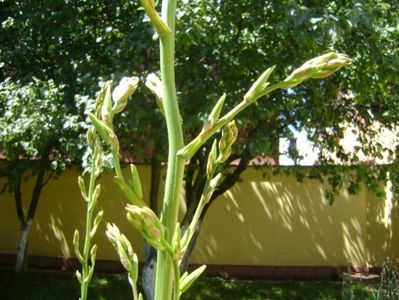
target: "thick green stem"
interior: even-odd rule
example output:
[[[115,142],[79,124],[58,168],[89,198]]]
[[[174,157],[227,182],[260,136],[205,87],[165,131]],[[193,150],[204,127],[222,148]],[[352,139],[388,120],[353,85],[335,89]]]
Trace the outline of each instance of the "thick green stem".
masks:
[[[175,23],[176,0],[164,0],[162,4],[162,18],[172,32],[160,36],[160,59],[161,77],[163,89],[163,101],[168,132],[169,148],[166,183],[161,220],[167,229],[167,234],[166,239],[171,245],[178,219],[179,201],[183,182],[184,166],[184,160],[177,156],[177,151],[184,146],[180,112],[176,95],[174,65],[175,39],[174,41]],[[158,258],[155,291],[155,300],[170,300],[173,292],[173,263],[167,252],[163,251],[158,251]]]
[[[89,273],[89,266],[88,262],[91,243],[90,233],[92,229],[93,206],[90,204],[93,200],[94,194],[96,174],[96,165],[95,163],[98,153],[94,153],[92,161],[91,170],[91,174],[90,178],[88,199],[86,217],[86,222],[85,237],[83,253],[82,272],[81,295],[81,300],[86,300],[87,296],[89,281],[86,279]]]
[[[174,287],[173,300],[179,300],[180,298],[180,291],[179,287],[180,283],[180,272],[179,263],[173,250],[169,245],[166,250],[172,262],[173,267],[174,279]]]

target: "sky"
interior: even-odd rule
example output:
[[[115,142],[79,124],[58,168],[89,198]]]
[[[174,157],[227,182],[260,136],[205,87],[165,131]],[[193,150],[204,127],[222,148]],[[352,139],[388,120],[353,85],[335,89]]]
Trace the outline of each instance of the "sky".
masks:
[[[297,131],[293,128],[291,128],[291,132],[292,131],[297,144],[297,149],[299,153],[303,158],[297,162],[298,165],[311,166],[315,164],[318,159],[319,155],[319,149],[315,148],[313,143],[308,140],[306,131]],[[295,165],[294,160],[290,158],[287,152],[289,147],[290,143],[289,139],[284,138],[280,139],[279,149],[281,154],[279,158],[279,164],[287,166],[291,165]]]

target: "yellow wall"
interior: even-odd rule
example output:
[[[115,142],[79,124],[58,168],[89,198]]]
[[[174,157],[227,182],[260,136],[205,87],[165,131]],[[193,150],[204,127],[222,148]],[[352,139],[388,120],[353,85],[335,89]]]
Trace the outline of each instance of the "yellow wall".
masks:
[[[380,264],[386,256],[397,256],[399,252],[399,220],[396,200],[390,199],[393,205],[387,215],[386,201],[377,200],[366,190],[355,196],[350,196],[343,192],[333,206],[329,206],[323,196],[323,187],[316,181],[307,181],[298,184],[294,178],[279,176],[271,176],[267,179],[263,178],[260,172],[249,170],[243,175],[243,182],[239,183],[224,196],[219,198],[208,211],[198,243],[192,258],[192,263],[249,265],[308,266],[343,266],[350,262],[355,266],[371,266]],[[71,240],[76,227],[83,233],[85,207],[78,188],[77,182],[78,170],[67,170],[58,180],[51,181],[45,188],[39,204],[29,247],[29,254],[36,255],[69,257],[74,255]],[[103,188],[99,204],[105,211],[104,220],[108,222],[115,222],[126,235],[133,240],[133,246],[139,257],[143,257],[143,244],[139,235],[125,220],[123,197],[116,187],[110,174],[102,177]],[[0,195],[0,253],[15,253],[19,236],[18,226],[12,194]],[[99,247],[98,259],[117,259],[114,251],[105,236],[103,223],[95,239]],[[148,180],[150,172],[149,167],[141,166],[139,170],[143,181],[145,194],[149,194]],[[32,187],[32,182],[28,182],[24,187],[23,193],[26,198]]]

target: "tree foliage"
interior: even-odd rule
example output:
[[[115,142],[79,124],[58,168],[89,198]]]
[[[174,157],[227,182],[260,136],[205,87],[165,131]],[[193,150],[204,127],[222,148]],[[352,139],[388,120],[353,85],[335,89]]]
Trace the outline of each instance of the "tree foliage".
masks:
[[[360,147],[371,157],[378,157],[383,151],[383,144],[370,144],[367,135],[375,134],[370,127],[376,120],[388,128],[397,124],[399,103],[399,7],[397,1],[368,0],[348,1],[254,1],[248,0],[238,1],[193,0],[178,2],[176,49],[176,79],[186,141],[197,135],[213,105],[225,91],[231,91],[226,98],[226,108],[240,101],[254,79],[269,66],[278,65],[270,81],[281,80],[304,61],[319,54],[334,50],[348,54],[353,60],[352,65],[333,77],[320,81],[310,81],[289,91],[278,91],[259,101],[240,116],[238,124],[241,133],[238,144],[226,166],[233,160],[240,159],[237,167],[226,169],[224,181],[212,201],[236,182],[254,156],[278,158],[279,152],[278,142],[281,137],[292,138],[292,127],[298,130],[306,130],[310,139],[320,148],[335,153],[344,164],[337,166],[327,157],[320,159],[319,165],[308,172],[295,168],[288,169],[301,181],[306,175],[326,182],[332,187],[328,193],[330,201],[344,187],[355,194],[363,183],[379,194],[379,179],[386,179],[386,171],[390,168],[392,178],[396,178],[396,162],[389,165],[369,167],[344,151],[339,142],[346,123],[355,124],[360,130]],[[31,82],[33,77],[46,81],[53,80],[56,86],[63,86],[64,95],[61,102],[67,108],[66,115],[74,113],[80,116],[78,123],[85,121],[79,103],[92,101],[100,80],[119,79],[122,75],[137,75],[144,79],[148,73],[158,71],[156,35],[139,7],[139,1],[90,1],[47,0],[43,1],[1,1],[0,18],[3,26],[0,37],[0,52],[1,80],[10,77],[14,81]],[[166,138],[159,129],[165,127],[162,115],[153,96],[142,86],[126,110],[116,122],[124,153],[131,153],[134,158],[149,162],[165,160]],[[188,205],[187,220],[190,220],[190,208],[195,209],[204,181],[205,164],[210,143],[191,160],[186,173],[186,192]]]

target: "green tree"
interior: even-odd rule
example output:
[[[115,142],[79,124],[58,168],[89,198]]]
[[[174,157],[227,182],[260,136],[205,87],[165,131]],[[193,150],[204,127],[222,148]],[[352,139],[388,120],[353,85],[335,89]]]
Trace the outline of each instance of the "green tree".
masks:
[[[361,148],[372,157],[380,157],[383,145],[369,143],[366,137],[374,134],[369,126],[376,120],[389,128],[398,122],[399,45],[398,4],[394,1],[323,1],[319,2],[299,1],[269,1],[265,2],[247,1],[225,1],[218,3],[211,1],[190,1],[180,5],[177,45],[177,77],[184,120],[193,125],[185,135],[192,136],[199,132],[211,104],[225,91],[236,91],[226,97],[227,107],[239,99],[254,77],[267,66],[277,64],[275,80],[281,79],[302,61],[323,51],[334,50],[346,53],[353,58],[352,65],[333,77],[320,81],[310,81],[289,91],[276,91],[266,99],[259,101],[245,112],[239,124],[242,135],[239,146],[225,166],[233,160],[240,161],[236,167],[225,170],[226,175],[221,185],[205,208],[202,218],[214,200],[233,185],[255,156],[278,158],[278,141],[280,137],[292,138],[291,126],[298,130],[307,130],[309,139],[318,147],[337,154],[343,163],[340,167],[325,157],[320,157],[319,166],[308,173],[299,168],[293,168],[288,171],[300,180],[307,176],[327,182],[330,186],[327,196],[331,202],[343,187],[354,193],[358,191],[362,183],[379,195],[379,180],[385,180],[388,167],[395,173],[395,164],[370,168],[345,152],[339,143],[345,122],[359,126]],[[183,229],[190,222],[204,183],[208,149],[198,153],[187,168],[186,181],[187,212],[183,220]],[[192,117],[198,109],[204,113]],[[354,98],[345,96],[350,92]]]
[[[185,126],[184,136],[187,141],[198,134],[212,106],[225,91],[229,91],[225,103],[226,110],[239,100],[256,77],[268,66],[277,64],[276,72],[272,75],[275,82],[282,79],[305,60],[322,53],[334,50],[346,53],[354,59],[351,66],[339,74],[321,81],[310,81],[289,91],[277,91],[249,108],[240,118],[238,124],[241,133],[237,147],[225,166],[237,159],[238,165],[224,170],[225,176],[219,188],[205,208],[201,220],[218,195],[232,187],[254,157],[279,157],[278,140],[283,137],[292,138],[291,127],[307,130],[310,139],[319,147],[336,153],[346,164],[334,167],[331,161],[321,158],[319,166],[306,174],[299,168],[289,169],[300,180],[307,176],[325,181],[332,187],[327,195],[331,201],[342,187],[356,193],[362,182],[378,194],[378,180],[385,179],[386,170],[390,168],[394,177],[397,164],[371,168],[361,164],[341,150],[339,143],[345,121],[357,122],[362,133],[366,133],[375,119],[387,126],[395,124],[398,118],[399,47],[398,6],[396,1],[365,0],[361,1],[226,1],[195,0],[178,2],[176,52],[176,77],[178,97]],[[93,96],[98,80],[116,79],[135,71],[144,79],[148,72],[157,71],[157,49],[153,30],[138,7],[138,1],[124,1],[120,3],[104,1],[63,1],[47,0],[39,3],[32,1],[3,2],[1,13],[3,27],[0,46],[3,77],[25,78],[32,76],[66,85],[66,101],[73,103],[75,94]],[[128,109],[116,121],[123,151],[150,163],[153,169],[151,201],[154,206],[160,179],[160,162],[165,161],[165,141],[163,119],[153,97],[143,88],[139,88],[134,100],[128,104]],[[183,229],[190,223],[205,183],[205,166],[210,144],[206,144],[191,160],[186,169],[185,183],[187,212],[182,221]],[[369,145],[365,137],[361,147],[376,158],[381,152],[381,145]],[[350,91],[355,98],[345,97]]]
[[[35,215],[43,189],[47,183],[65,169],[66,164],[81,156],[84,146],[80,139],[80,133],[85,124],[75,114],[71,114],[70,110],[63,102],[63,93],[62,86],[56,86],[53,81],[43,81],[33,78],[32,82],[25,84],[7,79],[0,83],[0,126],[2,130],[0,134],[0,142],[2,153],[7,159],[0,165],[0,176],[7,179],[3,191],[14,193],[16,209],[20,227],[20,236],[16,261],[16,272],[25,271],[28,249],[29,237]],[[30,177],[34,177],[34,185],[32,191],[26,194],[22,193],[22,183]]]

